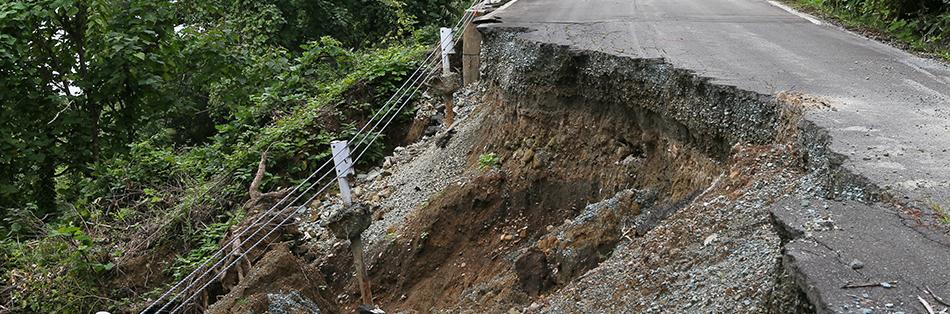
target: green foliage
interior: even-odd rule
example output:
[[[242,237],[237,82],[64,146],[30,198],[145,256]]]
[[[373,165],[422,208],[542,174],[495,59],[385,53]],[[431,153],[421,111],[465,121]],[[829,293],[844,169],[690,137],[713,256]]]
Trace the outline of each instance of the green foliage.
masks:
[[[927,205],[935,212],[935,217],[937,218],[938,222],[942,224],[944,228],[950,229],[950,202],[945,203],[947,204],[942,205],[937,201],[930,198],[931,197],[926,197],[924,200]]]
[[[196,269],[213,255],[219,248],[219,244],[231,226],[235,225],[243,218],[243,214],[231,215],[227,221],[212,224],[206,228],[199,230],[192,235],[191,239],[191,243],[194,248],[187,255],[181,256],[177,256],[174,264],[165,270],[170,273],[176,281],[182,280],[186,276]]]
[[[346,46],[352,48],[377,46],[381,39],[396,38],[405,39],[413,35],[418,26],[432,31],[430,36],[435,36],[438,26],[452,26],[469,1],[451,0],[221,0],[206,1],[184,0],[177,13],[181,22],[186,25],[200,26],[225,24],[240,37],[240,42],[248,44],[253,49],[265,49],[269,47],[282,47],[297,53],[307,49],[300,46],[326,36],[333,36]]]
[[[437,27],[453,25],[463,5],[459,0],[171,0],[9,0],[0,4],[0,280],[13,286],[14,311],[45,313],[82,313],[116,309],[126,302],[109,299],[117,294],[107,281],[121,276],[124,259],[140,256],[162,244],[180,247],[182,252],[167,270],[178,280],[214,253],[227,229],[241,218],[240,208],[263,151],[269,154],[262,190],[272,190],[296,184],[330,158],[329,141],[353,138],[374,114],[391,114],[394,109],[381,106],[419,63],[425,47],[413,39],[435,37]],[[373,163],[383,156],[384,146],[371,134],[356,138],[355,153],[367,150],[360,163]],[[413,113],[404,108],[393,123],[410,121]]]
[[[142,122],[168,109],[168,102],[161,101],[160,84],[169,74],[169,65],[162,56],[175,47],[169,3],[135,0],[112,2],[77,0],[55,1],[16,1],[0,3],[0,117],[0,157],[0,206],[7,207],[30,200],[38,206],[42,214],[55,212],[54,178],[63,173],[56,173],[57,168],[66,173],[88,173],[85,165],[100,161],[101,157],[125,153],[127,144],[134,140]]]
[[[495,153],[487,153],[481,155],[478,160],[479,166],[479,170],[484,172],[493,167],[497,167],[499,160]]]
[[[898,0],[800,0],[800,2],[831,14],[851,24],[868,26],[886,31],[895,37],[908,43],[916,49],[933,52],[948,56],[950,27],[950,3],[945,0],[930,0],[920,1]]]
[[[80,228],[74,225],[63,225],[58,228],[48,230],[46,226],[34,221],[38,225],[32,226],[35,231],[49,230],[49,236],[28,237],[14,236],[0,240],[0,253],[3,263],[0,267],[3,271],[2,279],[12,286],[11,296],[16,302],[14,306],[28,312],[39,313],[81,313],[101,310],[109,299],[100,297],[103,290],[102,276],[112,270],[116,265],[110,260],[123,252],[108,252],[109,248],[100,246]]]

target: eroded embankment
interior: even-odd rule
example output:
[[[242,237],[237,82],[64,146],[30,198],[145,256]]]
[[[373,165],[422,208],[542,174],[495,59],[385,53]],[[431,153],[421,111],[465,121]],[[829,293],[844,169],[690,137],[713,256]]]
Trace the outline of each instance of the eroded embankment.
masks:
[[[547,312],[594,312],[619,309],[638,312],[677,310],[761,310],[784,312],[800,310],[798,295],[779,264],[781,240],[772,228],[764,206],[800,188],[802,159],[793,145],[797,113],[771,97],[720,86],[657,60],[638,60],[518,40],[519,30],[494,29],[484,34],[485,91],[478,96],[478,111],[462,122],[476,125],[472,134],[456,134],[448,145],[467,144],[466,170],[459,179],[411,210],[404,225],[389,228],[387,240],[370,248],[370,276],[377,301],[389,312],[444,310],[475,313],[508,313],[511,309]],[[359,295],[347,265],[327,259],[323,269],[344,308],[355,308]],[[480,156],[491,153],[500,160],[486,171],[478,170]]]

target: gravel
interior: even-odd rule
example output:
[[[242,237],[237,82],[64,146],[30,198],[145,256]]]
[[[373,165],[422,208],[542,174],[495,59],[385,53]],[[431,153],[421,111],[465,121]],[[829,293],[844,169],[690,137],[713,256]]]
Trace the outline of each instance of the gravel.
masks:
[[[803,175],[793,167],[776,167],[794,162],[794,157],[781,145],[776,152],[750,147],[740,147],[739,158],[760,160],[748,168],[733,167],[731,171],[739,173],[738,180],[724,174],[690,205],[671,216],[641,238],[626,239],[619,244],[615,254],[596,268],[579,277],[562,289],[526,308],[538,313],[642,313],[793,312],[808,305],[801,304],[781,266],[781,239],[771,225],[767,205],[790,192],[803,193],[797,188],[813,178]],[[734,186],[742,179],[749,180],[746,185]]]
[[[351,186],[354,202],[366,202],[377,205],[382,211],[376,213],[374,222],[361,234],[366,246],[367,265],[383,248],[382,241],[393,229],[403,225],[412,212],[432,195],[441,191],[450,184],[460,180],[459,176],[465,168],[465,162],[477,132],[473,132],[487,112],[477,111],[475,97],[484,92],[485,86],[472,84],[455,93],[455,125],[449,127],[454,131],[444,148],[434,145],[438,140],[447,134],[447,127],[442,125],[435,136],[426,136],[409,146],[395,148],[393,156],[386,156],[382,167],[375,168],[364,174],[357,174],[357,180]],[[310,219],[303,219],[298,226],[318,254],[329,252],[337,242],[330,233],[321,226],[332,213],[343,208],[338,195],[309,205]],[[425,93],[417,111],[417,117],[429,118],[439,113],[444,105]]]

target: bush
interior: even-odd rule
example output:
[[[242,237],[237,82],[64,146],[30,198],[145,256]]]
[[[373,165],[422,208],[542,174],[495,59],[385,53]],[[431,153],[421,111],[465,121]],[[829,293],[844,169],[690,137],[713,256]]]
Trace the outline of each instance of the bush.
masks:
[[[908,43],[916,49],[938,53],[946,58],[950,57],[948,42],[950,34],[950,9],[945,0],[928,0],[920,1],[898,0],[804,0],[800,2],[831,14],[852,24],[864,25],[883,30]]]

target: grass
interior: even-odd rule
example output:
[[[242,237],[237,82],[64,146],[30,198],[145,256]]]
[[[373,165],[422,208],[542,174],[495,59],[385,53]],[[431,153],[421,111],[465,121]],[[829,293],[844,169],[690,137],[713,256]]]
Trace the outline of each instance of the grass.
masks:
[[[930,209],[934,211],[937,219],[944,227],[950,231],[950,202],[947,202],[943,205],[929,197],[925,197],[924,201]]]

